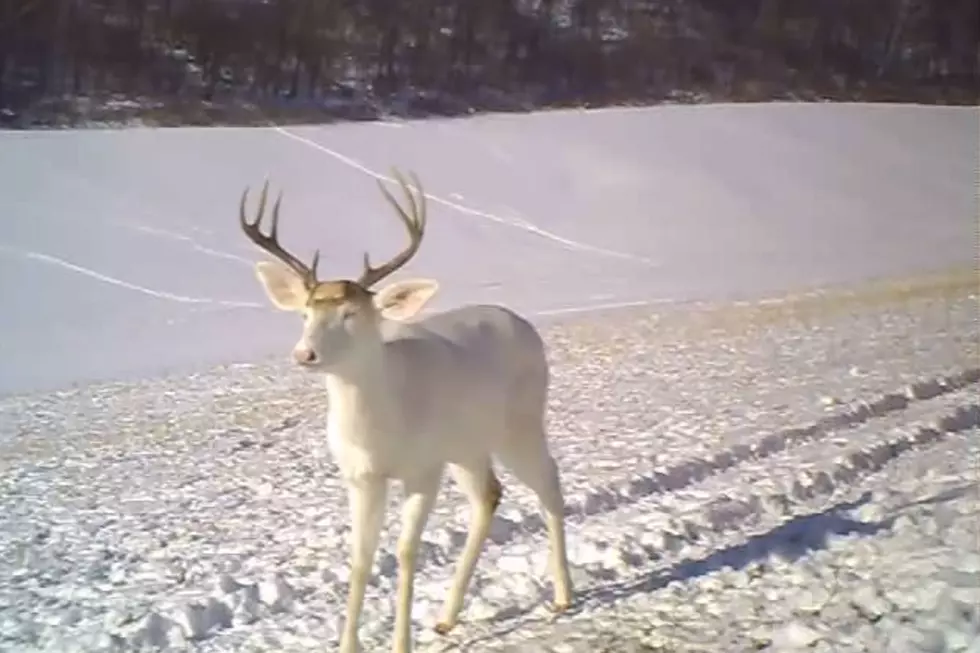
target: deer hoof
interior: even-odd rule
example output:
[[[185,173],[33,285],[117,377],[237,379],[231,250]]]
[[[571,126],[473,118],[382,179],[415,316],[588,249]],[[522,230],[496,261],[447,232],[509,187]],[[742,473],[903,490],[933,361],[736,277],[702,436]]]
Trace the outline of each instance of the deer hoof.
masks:
[[[439,635],[444,636],[446,635],[453,629],[454,625],[449,623],[443,622],[438,622],[434,627],[434,631]]]
[[[570,607],[570,603],[564,602],[554,602],[549,604],[550,611],[554,614],[561,614],[567,611]]]

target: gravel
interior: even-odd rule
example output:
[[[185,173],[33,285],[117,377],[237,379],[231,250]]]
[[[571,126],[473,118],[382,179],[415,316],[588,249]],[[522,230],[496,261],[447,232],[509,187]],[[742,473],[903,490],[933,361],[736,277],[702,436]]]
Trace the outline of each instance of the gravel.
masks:
[[[448,481],[427,529],[420,559],[414,618],[419,650],[556,652],[617,651],[980,651],[980,489],[980,355],[975,278],[871,285],[852,291],[821,292],[777,303],[621,311],[552,321],[543,328],[554,365],[550,431],[566,488],[570,557],[578,598],[571,612],[555,618],[542,607],[548,594],[544,529],[532,496],[501,469],[505,493],[458,628],[444,638],[430,631],[465,536],[466,504]],[[277,360],[221,367],[201,374],[122,382],[0,400],[0,651],[97,651],[155,649],[209,651],[295,651],[328,648],[336,643],[346,588],[346,501],[344,491],[322,443],[325,402],[321,383]],[[397,513],[390,509],[361,628],[365,644],[385,651],[390,633]]]

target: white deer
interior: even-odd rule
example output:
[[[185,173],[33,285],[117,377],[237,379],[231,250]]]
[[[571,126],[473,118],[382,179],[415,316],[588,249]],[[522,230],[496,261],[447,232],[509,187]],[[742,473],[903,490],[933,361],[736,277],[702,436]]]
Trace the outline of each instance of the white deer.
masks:
[[[452,585],[434,630],[443,636],[457,624],[464,597],[503,491],[491,465],[493,455],[535,492],[542,505],[549,538],[555,612],[566,610],[572,599],[565,541],[562,492],[557,468],[546,439],[545,416],[549,371],[542,339],[530,323],[505,307],[475,304],[410,321],[439,288],[435,280],[407,279],[374,292],[369,288],[407,263],[418,250],[426,225],[425,195],[416,176],[411,177],[419,196],[417,201],[402,176],[394,171],[409,203],[408,213],[379,181],[380,189],[400,217],[411,238],[407,249],[376,269],[364,254],[364,271],[357,280],[316,280],[319,249],[308,266],[282,248],[277,237],[281,192],[274,206],[269,236],[260,231],[268,187],[263,187],[256,219],[249,223],[245,214],[248,189],[241,195],[240,224],[248,238],[280,262],[257,262],[256,273],[272,303],[280,309],[303,313],[303,332],[291,355],[299,366],[325,375],[328,400],[327,440],[349,492],[351,565],[346,618],[340,642],[341,653],[360,651],[358,630],[366,584],[374,560],[385,513],[389,481],[401,481],[404,491],[401,532],[397,543],[398,581],[392,653],[411,652],[410,621],[417,553],[422,532],[435,501],[446,465],[471,504],[469,530]]]

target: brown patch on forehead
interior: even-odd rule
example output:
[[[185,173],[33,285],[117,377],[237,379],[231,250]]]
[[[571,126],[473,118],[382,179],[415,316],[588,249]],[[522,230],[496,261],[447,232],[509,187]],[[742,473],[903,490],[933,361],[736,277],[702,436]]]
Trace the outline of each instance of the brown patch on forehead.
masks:
[[[332,280],[318,283],[316,287],[311,291],[307,300],[307,306],[322,305],[337,305],[351,301],[362,301],[370,298],[371,293],[353,281],[345,280]]]

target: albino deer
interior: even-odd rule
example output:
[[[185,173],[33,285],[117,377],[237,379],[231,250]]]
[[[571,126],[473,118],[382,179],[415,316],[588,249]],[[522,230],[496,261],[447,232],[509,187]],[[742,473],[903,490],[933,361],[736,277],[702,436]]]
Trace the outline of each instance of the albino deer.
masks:
[[[500,306],[468,306],[409,321],[435,293],[439,284],[427,279],[402,280],[376,292],[369,289],[407,263],[418,250],[426,225],[425,195],[417,178],[413,175],[418,201],[396,170],[395,175],[410,205],[407,212],[379,182],[383,195],[399,215],[411,239],[407,249],[376,269],[364,254],[364,271],[357,280],[317,280],[318,249],[308,266],[279,246],[277,232],[281,193],[274,204],[269,236],[260,231],[268,188],[264,185],[255,222],[248,222],[245,213],[248,189],[241,195],[240,225],[251,241],[280,261],[256,263],[256,273],[272,303],[280,309],[302,313],[305,327],[291,355],[299,366],[325,375],[329,407],[327,422],[328,446],[348,487],[351,523],[351,568],[346,619],[340,641],[341,653],[360,651],[358,631],[366,583],[375,557],[386,506],[389,480],[401,481],[404,491],[402,526],[397,546],[398,580],[392,652],[407,653],[411,650],[410,620],[417,552],[421,535],[436,498],[446,465],[472,505],[469,531],[451,588],[434,630],[443,636],[456,625],[464,597],[503,491],[491,465],[493,455],[536,493],[543,507],[549,538],[555,612],[565,610],[573,599],[565,546],[562,493],[556,464],[549,452],[544,425],[549,372],[542,340],[530,322]]]

